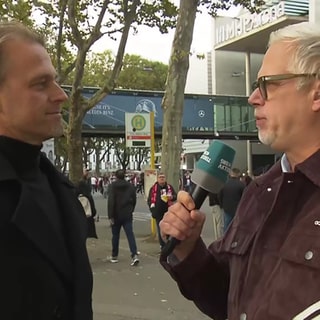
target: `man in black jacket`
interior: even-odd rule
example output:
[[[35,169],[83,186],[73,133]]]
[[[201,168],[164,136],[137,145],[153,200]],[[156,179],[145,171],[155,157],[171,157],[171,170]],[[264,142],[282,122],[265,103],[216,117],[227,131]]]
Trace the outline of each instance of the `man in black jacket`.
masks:
[[[242,196],[242,194],[245,188],[245,184],[240,180],[241,173],[238,168],[232,168],[229,175],[229,179],[221,190],[219,194],[219,201],[221,206],[224,211],[224,233],[228,227],[235,215],[237,208]]]
[[[120,169],[115,172],[116,180],[109,186],[108,203],[108,218],[109,218],[112,230],[112,256],[110,261],[113,263],[118,263],[119,241],[121,228],[122,226],[126,234],[129,245],[132,260],[130,266],[134,266],[138,265],[139,261],[137,253],[137,248],[135,238],[133,231],[133,214],[136,204],[136,191],[133,185],[129,182],[125,181],[125,175],[124,170]]]
[[[56,74],[43,40],[36,34],[19,23],[9,22],[1,22],[0,27],[0,167],[0,201],[1,205],[0,224],[0,309],[1,319],[12,320],[42,320],[46,319],[75,320],[92,320],[91,296],[92,292],[92,274],[86,248],[86,220],[83,208],[77,198],[74,186],[64,177],[40,151],[44,140],[63,135],[62,118],[62,104],[68,98],[56,81]]]

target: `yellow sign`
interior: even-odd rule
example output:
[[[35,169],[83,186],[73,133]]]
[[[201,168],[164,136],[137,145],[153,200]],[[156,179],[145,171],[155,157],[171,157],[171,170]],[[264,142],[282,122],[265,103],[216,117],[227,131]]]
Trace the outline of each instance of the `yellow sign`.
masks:
[[[144,129],[146,126],[146,120],[144,116],[140,115],[136,115],[132,117],[131,124],[134,129],[139,131]]]

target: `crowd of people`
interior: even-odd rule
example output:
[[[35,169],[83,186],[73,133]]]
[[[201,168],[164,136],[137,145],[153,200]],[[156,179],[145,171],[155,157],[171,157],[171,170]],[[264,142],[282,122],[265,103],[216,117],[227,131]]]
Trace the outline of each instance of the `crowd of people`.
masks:
[[[116,181],[116,171],[108,173],[101,175],[97,175],[89,169],[83,169],[88,172],[90,177],[91,191],[93,194],[97,192],[101,193],[106,199],[108,192],[108,187],[112,182]],[[138,172],[126,171],[124,179],[132,184],[135,188],[137,194],[144,194],[144,172]]]

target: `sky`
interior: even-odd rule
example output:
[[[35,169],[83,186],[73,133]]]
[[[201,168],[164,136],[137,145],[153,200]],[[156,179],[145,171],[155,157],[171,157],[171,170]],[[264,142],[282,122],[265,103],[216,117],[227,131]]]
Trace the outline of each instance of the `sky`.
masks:
[[[174,35],[174,30],[170,30],[169,34],[162,34],[155,28],[151,28],[142,26],[138,29],[138,33],[134,35],[131,33],[128,39],[126,49],[126,53],[139,55],[144,58],[154,61],[159,61],[168,64],[170,56],[172,42]],[[212,18],[205,12],[201,14],[198,12],[195,22],[193,38],[191,48],[191,52],[198,54],[202,54],[212,50],[212,34],[211,36],[212,29],[211,22]],[[110,49],[116,54],[117,47],[117,43],[104,36],[104,38],[98,41],[93,48],[94,52],[99,52]],[[238,10],[236,7],[235,9],[223,14],[235,15]]]
[[[207,67],[207,60],[200,60],[196,58],[196,54],[205,54],[212,50],[212,18],[207,12],[201,13],[203,14],[198,13],[195,22],[191,52],[195,54],[190,59],[190,64],[185,91],[187,93],[204,94],[208,94]],[[175,30],[170,30],[169,34],[162,34],[155,28],[149,28],[141,25],[137,34],[130,33],[126,46],[125,53],[130,54],[135,54],[152,61],[158,61],[167,64],[169,63],[171,48]],[[112,50],[115,55],[119,44],[105,36],[92,47],[93,52],[101,52],[105,50]],[[227,12],[219,12],[218,15],[231,15],[235,16],[240,9],[236,8]]]
[[[169,34],[162,34],[155,28],[151,28],[142,26],[138,29],[138,33],[133,36],[132,32],[129,36],[126,47],[126,53],[139,55],[144,58],[154,61],[159,61],[167,64],[169,60],[174,33],[174,30],[170,30]],[[206,14],[202,14],[201,16],[197,15],[195,23],[193,40],[192,45],[192,52],[200,53],[204,53],[210,50],[211,46],[211,21],[210,16]],[[99,52],[109,49],[116,53],[117,47],[117,43],[105,37],[97,43],[93,48],[94,51]]]

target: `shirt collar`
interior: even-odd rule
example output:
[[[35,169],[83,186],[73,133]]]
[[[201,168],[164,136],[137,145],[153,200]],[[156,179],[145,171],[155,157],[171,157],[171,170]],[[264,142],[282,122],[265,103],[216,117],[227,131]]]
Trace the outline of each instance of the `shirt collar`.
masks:
[[[281,166],[282,172],[290,172],[292,171],[291,168],[290,164],[286,156],[286,154],[283,154],[281,158]]]

